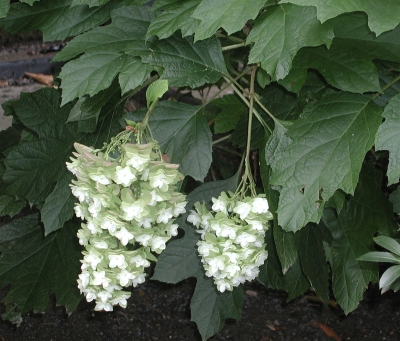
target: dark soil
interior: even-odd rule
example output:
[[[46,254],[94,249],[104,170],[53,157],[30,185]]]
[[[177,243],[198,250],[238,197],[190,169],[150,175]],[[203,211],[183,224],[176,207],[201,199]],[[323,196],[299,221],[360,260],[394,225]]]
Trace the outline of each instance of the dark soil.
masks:
[[[94,304],[82,301],[75,312],[68,318],[63,308],[56,308],[52,300],[45,314],[27,314],[18,329],[7,322],[0,321],[0,341],[38,340],[45,341],[74,340],[119,341],[130,340],[161,341],[165,340],[188,341],[199,341],[201,338],[194,323],[190,321],[190,300],[195,284],[194,280],[187,280],[175,285],[169,285],[150,280],[134,290],[126,309],[117,308],[112,312],[94,312]],[[209,340],[252,341],[295,341],[299,340],[330,341],[335,339],[326,335],[318,326],[317,321],[329,327],[345,340],[400,340],[399,310],[400,296],[389,292],[382,297],[376,287],[369,288],[358,309],[346,317],[340,308],[325,307],[308,301],[304,296],[285,304],[286,294],[282,292],[267,290],[258,283],[252,283],[245,286],[246,293],[241,321],[228,320],[221,332]]]

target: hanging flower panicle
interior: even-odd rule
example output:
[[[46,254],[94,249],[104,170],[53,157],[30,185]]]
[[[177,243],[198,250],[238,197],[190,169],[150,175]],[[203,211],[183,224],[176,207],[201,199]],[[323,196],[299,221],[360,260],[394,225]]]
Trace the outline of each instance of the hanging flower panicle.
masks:
[[[198,228],[196,231],[201,234],[201,239],[197,244],[199,253],[207,276],[213,277],[215,285],[220,292],[233,289],[246,281],[250,281],[256,278],[259,273],[259,268],[264,262],[268,255],[264,244],[265,232],[268,227],[268,221],[273,218],[269,208],[267,199],[262,194],[255,197],[243,197],[229,193],[222,192],[218,198],[212,198],[212,211],[208,210],[205,204],[197,202],[195,206],[195,210],[191,210],[187,220]]]
[[[114,138],[110,144],[99,151],[75,142],[75,151],[67,168],[78,178],[70,184],[72,194],[80,201],[75,206],[75,215],[84,220],[78,233],[79,243],[84,246],[81,273],[78,280],[78,287],[88,301],[96,301],[95,310],[111,311],[114,305],[126,306],[130,293],[121,289],[130,285],[136,286],[145,281],[145,269],[156,259],[152,252],[159,254],[165,249],[167,241],[178,233],[178,225],[174,224],[175,218],[185,211],[185,196],[176,191],[176,183],[184,178],[178,171],[179,165],[164,163],[159,153],[153,152],[157,147],[155,143],[139,144],[127,143],[130,130]]]

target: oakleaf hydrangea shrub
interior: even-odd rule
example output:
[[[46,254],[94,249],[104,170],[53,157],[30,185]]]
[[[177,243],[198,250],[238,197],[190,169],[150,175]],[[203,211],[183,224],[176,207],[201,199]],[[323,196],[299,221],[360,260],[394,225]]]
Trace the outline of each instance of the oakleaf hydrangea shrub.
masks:
[[[75,143],[76,151],[67,167],[77,178],[70,186],[73,194],[79,201],[75,206],[75,215],[85,221],[78,232],[79,243],[84,246],[81,273],[78,280],[78,287],[88,302],[96,300],[95,310],[111,311],[114,305],[126,306],[130,293],[122,288],[132,285],[136,286],[145,281],[145,270],[156,258],[152,253],[160,254],[166,247],[166,242],[173,236],[177,235],[178,225],[174,223],[176,217],[185,212],[185,195],[176,191],[176,183],[184,178],[178,171],[179,165],[166,163],[158,153],[154,152],[155,143],[139,144],[125,143],[112,153],[105,152]]]
[[[198,251],[205,270],[208,277],[213,277],[215,285],[220,292],[233,289],[246,281],[254,280],[259,275],[259,268],[267,258],[268,254],[265,248],[265,232],[268,227],[268,220],[273,219],[267,200],[263,194],[256,197],[241,197],[231,192],[227,193],[222,192],[218,198],[212,198],[212,211],[208,210],[205,203],[195,203],[195,210],[191,210],[187,220],[198,228],[197,232],[201,234],[201,240],[197,243]]]

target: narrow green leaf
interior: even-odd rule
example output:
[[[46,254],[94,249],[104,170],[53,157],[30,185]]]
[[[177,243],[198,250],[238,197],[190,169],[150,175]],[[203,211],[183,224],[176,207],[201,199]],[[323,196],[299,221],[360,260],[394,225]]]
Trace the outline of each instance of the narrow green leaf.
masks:
[[[398,19],[400,15],[400,1],[396,0],[388,1],[384,3],[371,0],[353,0],[350,2],[346,0],[327,0],[322,2],[319,0],[283,0],[282,3],[291,3],[304,6],[316,6],[318,19],[322,22],[347,12],[357,12],[362,11],[368,14],[368,24],[372,31],[379,35],[384,32],[392,29],[397,26],[399,22]]]
[[[238,123],[240,119],[246,112],[247,108],[239,98],[235,95],[225,95],[227,96],[213,100],[212,103],[219,107],[222,111],[217,115],[214,126],[214,131],[216,134],[220,133],[224,133],[230,131],[234,129]]]
[[[221,0],[217,1],[207,0],[203,0],[193,12],[192,17],[201,21],[201,22],[195,33],[195,41],[208,38],[215,34],[218,29],[222,27],[227,33],[229,35],[242,29],[248,20],[255,19],[264,5],[266,0]]]
[[[37,214],[33,214],[14,220],[0,229],[0,287],[2,288],[11,283],[9,291],[3,301],[6,305],[6,313],[2,316],[18,323],[22,321],[21,316],[33,309],[37,312],[44,312],[47,307],[50,294],[55,294],[58,305],[65,305],[68,312],[74,311],[81,298],[75,282],[80,271],[79,262],[81,255],[76,235],[77,224],[72,222],[67,223],[64,228],[44,238]]]
[[[357,261],[361,261],[380,262],[384,262],[391,263],[400,264],[400,258],[396,256],[389,252],[383,252],[373,251],[365,254],[360,257],[357,258]]]
[[[152,35],[156,35],[161,39],[169,37],[180,28],[183,37],[186,36],[192,35],[199,25],[201,21],[193,18],[191,15],[201,1],[199,0],[170,0],[166,2],[161,2],[157,1],[153,6],[153,11],[163,10],[158,15],[151,23],[147,33],[147,37],[151,37]]]
[[[62,93],[62,106],[76,98],[86,95],[92,96],[109,87],[116,76],[123,68],[126,62],[129,62],[129,57],[123,54],[116,52],[109,52],[105,53],[86,54],[79,58],[66,64],[62,69],[59,76],[62,81],[61,83]]]
[[[7,14],[9,10],[10,6],[10,0],[0,0],[0,19],[6,17]]]
[[[168,90],[168,80],[158,80],[149,85],[151,86],[149,86],[146,91],[147,108],[150,108],[151,104],[156,100],[161,98]]]
[[[143,62],[151,64],[153,66],[162,68],[163,72],[161,78],[168,79],[170,86],[188,86],[192,88],[199,87],[207,83],[215,83],[224,75],[228,74],[223,57],[219,40],[215,37],[202,41],[194,43],[192,38],[183,38],[175,35],[166,39],[160,40],[150,40],[145,43],[139,41],[131,44],[126,48],[126,53],[135,56],[140,56]]]
[[[281,186],[278,214],[278,223],[287,231],[297,231],[310,222],[318,222],[321,217],[324,204],[339,188],[350,195],[354,192],[365,153],[371,148],[374,142],[375,135],[381,120],[380,115],[381,109],[365,97],[354,94],[332,94],[308,106],[303,115],[289,130],[289,136],[294,140],[278,157],[276,161],[271,164],[273,171],[271,179],[272,184]]]
[[[377,236],[379,237],[375,237],[374,240],[377,244],[391,252],[399,256],[400,256],[400,245],[395,239],[385,236]]]
[[[383,273],[379,282],[379,287],[381,288],[390,287],[394,282],[400,278],[400,265],[396,265],[398,266],[393,266],[389,268]]]
[[[300,262],[304,273],[307,277],[315,291],[318,297],[322,299],[326,303],[329,298],[329,267],[326,259],[322,241],[323,243],[323,237],[319,227],[315,225],[308,224],[296,234],[299,254]]]
[[[400,142],[400,94],[398,94],[390,100],[384,110],[382,115],[385,119],[385,121],[379,128],[376,136],[375,145],[377,150],[389,150],[389,163],[387,172],[388,180],[388,185],[390,185],[398,182],[400,177],[400,152],[398,147]]]
[[[323,222],[330,230],[333,238],[331,247],[332,253],[332,265],[333,291],[337,301],[347,315],[356,308],[369,282],[378,281],[378,265],[370,262],[356,261],[360,257],[373,249],[372,239],[375,233],[382,229],[388,229],[387,233],[394,233],[397,229],[389,204],[381,192],[381,181],[382,175],[376,170],[369,166],[364,166],[353,198],[346,201],[339,215],[335,211],[328,209],[324,212]]]
[[[305,46],[316,46],[324,44],[329,46],[333,37],[333,30],[329,23],[321,24],[316,17],[316,9],[312,7],[302,7],[289,4],[272,6],[254,21],[254,26],[247,38],[247,44],[254,43],[249,56],[249,63],[261,63],[261,67],[267,71],[275,80],[283,79],[290,71],[293,59],[299,49]]]
[[[120,0],[111,0],[103,6],[90,8],[86,6],[77,6],[70,8],[71,0],[41,0],[34,3],[32,7],[21,3],[16,3],[12,4],[8,16],[0,21],[0,29],[13,33],[20,33],[40,29],[43,33],[43,40],[48,41],[63,40],[68,37],[77,35],[105,22],[110,18],[110,11],[120,3]]]

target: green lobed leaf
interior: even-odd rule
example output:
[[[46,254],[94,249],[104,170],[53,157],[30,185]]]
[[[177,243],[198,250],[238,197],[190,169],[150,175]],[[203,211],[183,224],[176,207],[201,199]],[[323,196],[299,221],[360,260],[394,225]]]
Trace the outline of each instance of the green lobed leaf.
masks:
[[[122,1],[118,0],[111,0],[103,6],[90,8],[86,6],[77,6],[70,8],[71,0],[42,0],[35,2],[32,7],[26,4],[18,3],[12,4],[9,12],[6,18],[0,20],[0,29],[13,33],[20,33],[40,29],[43,33],[43,40],[48,41],[63,40],[68,37],[77,35],[105,22],[110,18],[110,11]]]
[[[184,175],[188,175],[201,182],[206,176],[212,160],[212,135],[202,112],[202,107],[176,102],[163,101],[158,103],[148,121],[154,137],[158,142],[163,152],[169,156],[171,163],[176,163],[180,164],[180,170]]]
[[[214,126],[214,131],[216,134],[220,133],[224,133],[230,131],[234,129],[238,123],[241,117],[247,112],[247,108],[239,98],[235,95],[231,94],[214,100],[210,103],[217,105],[222,111],[217,115]]]
[[[298,93],[306,81],[307,73],[307,69],[310,68],[318,70],[328,83],[341,90],[358,93],[380,91],[379,80],[376,68],[372,60],[352,55],[347,48],[335,43],[335,38],[329,50],[324,47],[304,48],[298,52],[293,61],[293,67],[285,78],[278,82],[283,85],[290,91]]]
[[[118,78],[120,86],[122,91],[122,96],[130,91],[135,89],[142,85],[150,75],[151,71],[152,71],[152,67],[147,64],[142,63],[139,58],[131,58],[124,66],[120,71]]]
[[[163,69],[161,79],[168,79],[170,86],[176,86],[180,87],[187,86],[194,88],[199,87],[207,83],[215,83],[224,75],[228,74],[223,57],[219,40],[215,37],[202,41],[194,43],[192,37],[184,38],[175,35],[166,39],[158,40],[155,39],[147,41],[146,43],[138,41],[129,45],[126,50],[129,55],[140,56],[143,62]]]
[[[249,63],[261,63],[261,67],[267,71],[275,80],[283,79],[288,74],[291,68],[293,59],[299,49],[305,46],[316,46],[324,44],[329,47],[333,36],[333,29],[329,23],[321,24],[316,17],[316,9],[312,7],[302,7],[290,4],[272,6],[254,21],[254,26],[247,38],[247,44],[254,43],[249,56]]]
[[[354,192],[365,153],[371,148],[374,142],[375,134],[379,126],[381,109],[367,98],[354,94],[331,94],[307,106],[302,118],[295,122],[289,129],[288,134],[294,141],[277,156],[275,161],[271,164],[273,171],[271,179],[272,184],[281,186],[278,213],[279,224],[287,231],[297,231],[310,222],[318,222],[321,217],[324,204],[339,188],[350,195]]]
[[[62,81],[61,86],[62,90],[62,106],[76,98],[86,95],[92,96],[109,87],[114,79],[120,71],[124,69],[125,63],[129,62],[129,57],[124,54],[117,52],[106,52],[102,53],[85,54],[77,60],[71,61],[64,66],[60,72],[59,76]]]
[[[120,131],[118,120],[121,115],[121,110],[107,110],[107,104],[101,113],[96,131],[91,134],[85,134],[79,133],[77,123],[65,123],[72,105],[67,105],[60,108],[61,99],[57,90],[46,88],[33,93],[22,93],[20,99],[11,103],[16,116],[32,133],[21,139],[19,145],[13,148],[4,161],[7,168],[3,176],[2,194],[8,194],[21,199],[27,199],[32,204],[42,205],[41,217],[44,224],[46,234],[59,228],[72,216],[75,199],[69,193],[69,186],[70,172],[65,168],[65,163],[69,158],[73,149],[73,142],[79,142],[96,147],[99,147]]]
[[[71,7],[77,6],[80,5],[88,5],[90,9],[90,7],[97,7],[103,5],[109,1],[111,0],[72,0]]]
[[[13,217],[17,214],[24,208],[28,205],[25,201],[16,199],[14,196],[5,194],[1,194],[0,197],[0,216],[3,216],[8,215],[12,218]]]
[[[264,5],[266,0],[221,0],[217,1],[209,0],[202,0],[201,2],[193,12],[192,17],[202,21],[195,32],[195,41],[202,40],[211,37],[219,28],[223,28],[227,33],[229,35],[242,29],[248,20],[255,19]]]
[[[109,52],[123,52],[127,45],[138,40],[144,40],[148,27],[153,16],[148,7],[128,7],[124,6],[113,10],[111,13],[111,24],[105,26],[97,27],[83,34],[76,37],[66,44],[68,45],[54,57],[53,61],[66,61],[75,57],[80,54],[85,53],[85,54]]]
[[[205,201],[209,207],[211,202],[211,197],[217,197],[223,191],[235,190],[237,185],[238,178],[237,174],[230,179],[203,184],[190,193],[187,197],[188,202],[186,206],[187,213],[178,218],[177,222],[180,228],[184,229],[185,234],[183,238],[169,242],[166,249],[160,255],[152,279],[168,283],[176,283],[184,279],[191,277],[197,277],[197,282],[195,292],[191,302],[192,320],[196,323],[204,341],[205,340],[218,332],[222,328],[226,318],[239,318],[244,297],[242,288],[237,288],[231,292],[219,293],[216,289],[212,279],[205,277],[203,268],[197,250],[196,242],[200,239],[200,234],[196,233],[194,226],[186,222],[190,210],[197,201]]]
[[[329,267],[325,255],[323,244],[323,237],[320,228],[317,226],[312,224],[308,224],[296,234],[300,261],[302,269],[314,289],[316,294],[323,302],[327,303],[329,296]]]
[[[161,39],[169,37],[180,28],[183,37],[192,35],[198,27],[201,21],[190,16],[202,0],[170,0],[166,1],[162,0],[163,1],[156,1],[153,7],[153,11],[158,11],[162,10],[158,15],[151,23],[147,33],[147,37],[151,37],[152,35],[156,35]]]
[[[156,80],[155,82],[151,83],[149,87],[147,88],[146,92],[147,108],[150,108],[151,104],[156,100],[160,99],[168,90],[168,80]]]
[[[398,214],[400,214],[400,187],[397,187],[395,191],[390,194],[389,199],[390,201],[393,205],[393,211]]]
[[[191,321],[195,322],[202,337],[202,340],[204,341],[214,335],[220,330],[221,330],[227,318],[239,319],[241,315],[242,307],[244,299],[243,287],[242,286],[234,288],[233,291],[229,292],[219,293],[215,287],[212,279],[204,276],[199,278],[193,295],[191,301],[190,306],[192,314]]]
[[[303,272],[300,263],[299,258],[297,258],[296,262],[292,265],[285,275],[285,286],[288,293],[287,302],[288,302],[297,297],[301,295],[305,292],[310,288],[310,284]]]
[[[389,185],[399,182],[400,172],[400,153],[399,149],[400,137],[400,93],[392,98],[386,106],[382,114],[385,120],[378,130],[375,142],[376,150],[389,150],[389,163],[387,171],[388,181],[388,185]]]
[[[373,250],[373,236],[378,231],[391,235],[396,231],[397,227],[392,215],[390,204],[380,190],[382,177],[381,173],[366,164],[360,174],[360,179],[354,194],[354,198],[347,200],[339,214],[330,209],[324,211],[323,222],[330,230],[333,238],[331,246],[332,256],[332,265],[333,291],[337,301],[347,315],[357,307],[365,289],[370,281],[374,282],[378,280],[378,266],[369,262],[356,261],[358,258],[368,252]]]
[[[39,223],[38,214],[33,214],[14,220],[0,229],[0,288],[4,288],[7,284],[11,284],[9,291],[3,301],[6,305],[6,312],[3,316],[15,323],[21,323],[21,316],[32,309],[36,312],[45,312],[50,294],[55,294],[58,305],[65,305],[68,312],[74,311],[81,298],[75,282],[80,271],[79,262],[81,255],[76,235],[77,224],[71,221],[66,224],[64,228],[44,238],[42,228]]]
[[[390,0],[383,3],[372,0],[354,0],[350,1],[344,0],[283,0],[282,3],[290,3],[303,6],[316,6],[318,19],[322,22],[335,17],[341,14],[349,12],[358,12],[362,11],[368,14],[368,24],[372,31],[379,35],[384,32],[392,29],[398,25],[399,21],[398,19],[400,15],[400,0]]]
[[[7,14],[9,10],[10,6],[10,0],[0,0],[0,19],[6,17]]]

